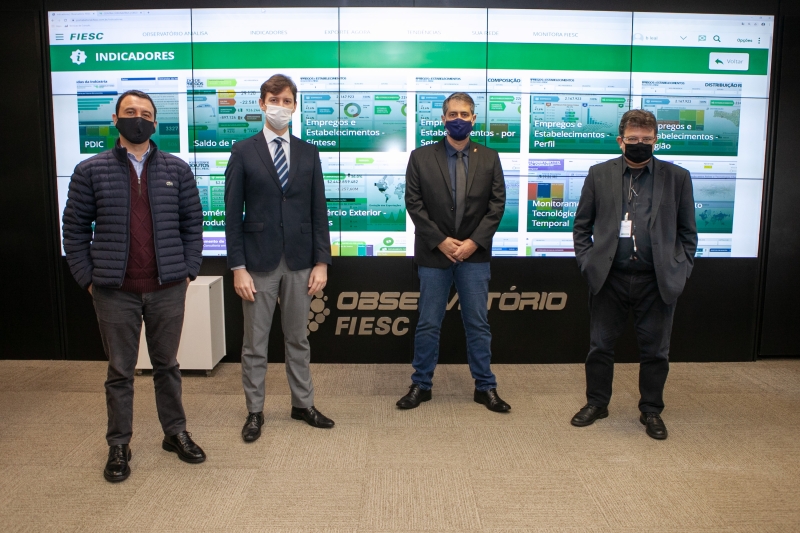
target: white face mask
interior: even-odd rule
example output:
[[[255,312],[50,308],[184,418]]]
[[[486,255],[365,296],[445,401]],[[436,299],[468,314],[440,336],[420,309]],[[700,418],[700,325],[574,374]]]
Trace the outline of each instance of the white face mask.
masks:
[[[268,105],[267,104],[265,112],[266,118],[270,126],[276,130],[280,131],[287,127],[291,119],[293,113],[292,109],[280,106]]]

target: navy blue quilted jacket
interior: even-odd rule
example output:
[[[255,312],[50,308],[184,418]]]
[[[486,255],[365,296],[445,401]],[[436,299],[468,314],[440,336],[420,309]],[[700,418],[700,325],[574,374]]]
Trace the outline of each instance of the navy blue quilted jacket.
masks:
[[[116,147],[96,155],[78,164],[71,179],[63,221],[64,248],[71,273],[82,288],[86,289],[91,284],[102,287],[118,288],[122,285],[128,260],[130,237],[130,166],[126,149],[117,143]],[[160,151],[153,142],[147,161],[147,186],[153,220],[154,242],[160,284],[197,277],[202,259],[202,210],[195,179],[188,164],[173,155]],[[95,222],[94,235],[91,224]]]

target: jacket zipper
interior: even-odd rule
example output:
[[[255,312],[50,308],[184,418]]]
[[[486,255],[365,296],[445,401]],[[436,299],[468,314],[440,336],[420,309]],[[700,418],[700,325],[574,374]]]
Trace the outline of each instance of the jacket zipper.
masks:
[[[126,232],[126,247],[125,258],[122,273],[122,278],[118,287],[121,287],[124,282],[124,278],[128,263],[130,244],[130,225],[131,207],[132,201],[129,187],[125,187],[128,203],[128,214]],[[126,161],[127,179],[125,184],[130,184],[130,162]]]
[[[160,273],[160,260],[158,250],[158,244],[156,222],[153,210],[154,203],[151,191],[152,191],[152,187],[148,186],[148,197],[150,204],[151,217],[153,225],[154,249],[156,257],[158,275],[157,279],[160,286],[162,284]],[[155,155],[155,150],[149,155],[145,164],[148,168],[148,175],[150,175],[149,167]],[[140,182],[141,184],[141,177]]]

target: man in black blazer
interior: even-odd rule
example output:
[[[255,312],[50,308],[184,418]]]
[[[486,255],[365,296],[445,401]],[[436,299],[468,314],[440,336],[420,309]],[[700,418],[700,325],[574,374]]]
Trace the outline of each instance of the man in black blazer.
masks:
[[[574,248],[581,273],[587,279],[590,290],[590,348],[586,362],[587,403],[572,419],[571,424],[581,427],[608,416],[607,406],[611,399],[615,343],[623,331],[629,311],[633,312],[640,353],[640,420],[649,436],[655,439],[667,439],[667,430],[660,415],[664,407],[663,392],[669,368],[668,358],[673,316],[677,299],[691,273],[697,242],[697,235],[691,177],[687,169],[653,158],[653,147],[657,140],[657,123],[654,114],[641,110],[629,110],[621,119],[617,140],[624,156],[591,167],[585,181],[574,221]]]
[[[244,333],[242,353],[242,379],[249,413],[242,431],[244,442],[252,442],[259,438],[264,420],[263,412],[268,339],[276,302],[280,299],[282,327],[285,341],[286,370],[292,397],[291,418],[302,420],[315,427],[331,428],[334,423],[314,408],[314,392],[309,368],[310,348],[307,336],[307,321],[312,295],[326,287],[327,267],[331,262],[330,241],[324,185],[319,154],[316,147],[288,134],[289,123],[297,104],[297,88],[290,78],[277,73],[262,85],[259,103],[267,118],[264,131],[233,145],[226,173],[225,199],[228,266],[233,269],[235,291],[243,299]]]
[[[497,412],[508,411],[511,407],[497,395],[495,377],[490,368],[491,354],[491,334],[487,316],[488,287],[492,241],[505,209],[505,188],[503,172],[498,152],[469,140],[476,117],[472,98],[467,93],[454,93],[444,101],[442,119],[448,134],[441,142],[414,150],[411,154],[407,169],[405,199],[408,212],[415,226],[415,256],[420,280],[419,319],[415,334],[414,372],[409,392],[397,402],[399,408],[410,409],[431,398],[432,380],[439,353],[439,335],[451,287],[455,282],[467,341],[467,357],[475,384],[474,400]]]

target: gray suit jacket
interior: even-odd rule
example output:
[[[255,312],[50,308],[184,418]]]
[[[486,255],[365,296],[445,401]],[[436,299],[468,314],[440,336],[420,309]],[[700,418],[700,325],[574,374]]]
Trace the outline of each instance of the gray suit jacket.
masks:
[[[459,240],[472,239],[479,248],[465,261],[470,262],[488,262],[491,257],[492,239],[499,226],[505,207],[505,182],[498,152],[475,142],[470,142],[465,213],[457,232],[455,226],[455,212],[446,154],[445,139],[437,143],[416,149],[411,153],[406,174],[406,188],[405,199],[408,212],[415,226],[415,260],[419,265],[436,268],[447,268],[453,263],[438,249],[438,245],[449,236]]]
[[[697,234],[691,177],[688,171],[673,164],[654,159],[653,204],[649,229],[652,243],[654,267],[661,296],[667,305],[675,302],[684,289],[685,283],[691,273],[697,244]],[[618,244],[622,211],[623,172],[622,155],[620,157],[591,167],[583,187],[575,218],[573,234],[575,253],[581,272],[587,280],[592,294],[597,294],[604,284],[612,265]]]
[[[225,175],[226,239],[229,268],[244,265],[251,272],[269,272],[277,268],[283,254],[291,271],[312,268],[316,263],[331,263],[331,252],[326,200],[319,153],[317,147],[291,135],[290,144],[290,166],[287,190],[283,193],[263,132],[234,144]]]

